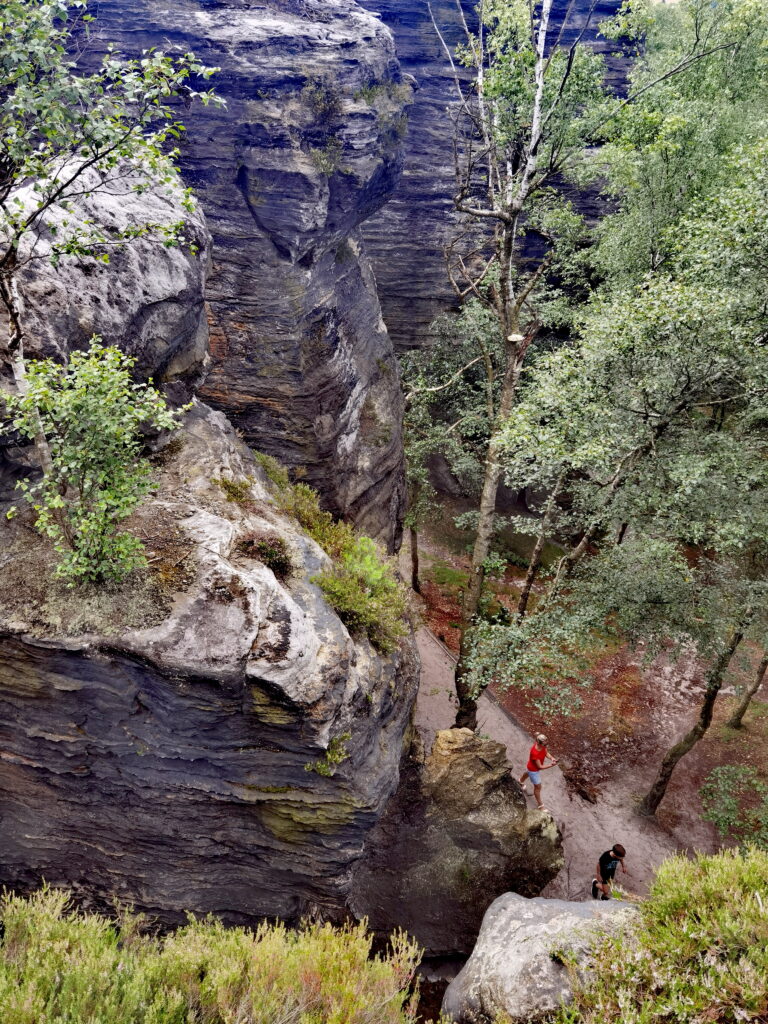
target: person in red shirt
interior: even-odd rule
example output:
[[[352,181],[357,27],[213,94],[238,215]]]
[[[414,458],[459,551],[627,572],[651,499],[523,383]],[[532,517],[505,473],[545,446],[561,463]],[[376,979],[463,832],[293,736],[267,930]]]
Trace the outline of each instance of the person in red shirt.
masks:
[[[558,761],[548,757],[546,745],[547,739],[546,735],[539,734],[530,750],[527,768],[519,780],[525,793],[526,789],[525,783],[528,778],[532,782],[534,796],[539,809],[545,810],[541,797],[541,781],[540,772],[557,765]],[[551,763],[545,766],[547,758]]]

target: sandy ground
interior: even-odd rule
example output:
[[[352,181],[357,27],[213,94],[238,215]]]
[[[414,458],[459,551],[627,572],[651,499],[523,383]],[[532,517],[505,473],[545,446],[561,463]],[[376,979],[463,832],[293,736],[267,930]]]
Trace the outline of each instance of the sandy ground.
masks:
[[[602,787],[594,803],[570,793],[559,767],[547,770],[543,776],[542,799],[562,830],[566,865],[559,875],[544,891],[544,896],[573,899],[589,899],[594,868],[599,855],[617,841],[627,848],[626,874],[619,873],[617,881],[627,892],[639,896],[645,893],[658,865],[677,850],[692,853],[694,849],[710,850],[713,845],[712,829],[704,825],[699,829],[686,829],[685,842],[654,821],[634,814],[634,802],[652,778],[654,766],[649,764],[647,772],[642,766],[627,773],[625,786],[613,783]],[[453,684],[454,656],[427,628],[422,627],[416,636],[422,661],[421,683],[416,710],[416,724],[429,751],[437,730],[451,727],[454,718],[456,697]],[[478,732],[505,744],[512,771],[518,778],[525,767],[532,738],[487,692],[479,701]],[[556,744],[550,742],[553,756],[557,756]],[[533,795],[529,792],[529,806],[534,807]]]

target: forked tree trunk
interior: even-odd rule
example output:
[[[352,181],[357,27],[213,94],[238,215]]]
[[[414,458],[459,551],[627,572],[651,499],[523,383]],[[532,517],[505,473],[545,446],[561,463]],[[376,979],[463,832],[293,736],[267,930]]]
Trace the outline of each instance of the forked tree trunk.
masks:
[[[760,664],[757,672],[752,682],[745,692],[740,703],[727,723],[727,726],[733,729],[740,729],[742,726],[742,720],[753,698],[760,688],[764,680],[768,666],[768,653],[763,658]]]
[[[419,564],[418,535],[415,527],[412,524],[409,528],[410,542],[411,578],[411,585],[413,590],[420,595],[421,592],[419,573]]]
[[[560,475],[549,497],[534,548],[531,555],[526,576],[517,607],[517,615],[520,620],[525,616],[533,584],[539,568],[544,547],[553,519],[559,493],[563,485],[564,475]]]
[[[735,652],[743,638],[745,630],[752,616],[750,611],[733,632],[726,647],[717,660],[708,675],[704,699],[695,725],[679,742],[669,749],[663,760],[657,779],[640,804],[639,813],[648,816],[654,815],[664,796],[674,770],[679,762],[705,734],[711,724],[715,702],[722,684],[723,677]]]

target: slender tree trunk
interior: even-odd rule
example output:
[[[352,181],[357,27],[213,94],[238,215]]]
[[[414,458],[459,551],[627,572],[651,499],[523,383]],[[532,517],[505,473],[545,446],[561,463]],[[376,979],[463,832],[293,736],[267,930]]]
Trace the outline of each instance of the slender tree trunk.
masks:
[[[537,539],[531,555],[524,585],[517,605],[517,615],[520,620],[525,616],[532,587],[541,562],[541,558],[545,542],[551,526],[558,496],[563,484],[563,474],[558,479],[549,497]]]
[[[12,267],[10,271],[0,275],[0,298],[5,306],[8,316],[8,350],[12,372],[18,394],[23,397],[28,394],[28,386],[24,353],[24,334],[20,298],[14,270]],[[35,426],[34,442],[41,468],[46,475],[52,475],[53,467],[50,449],[39,414],[36,409],[33,414]]]
[[[753,698],[763,683],[768,667],[768,653],[763,658],[760,664],[757,672],[751,684],[745,692],[740,703],[727,723],[727,726],[733,729],[738,729],[742,728],[742,720]]]
[[[418,535],[415,527],[412,524],[409,528],[410,544],[411,578],[411,584],[412,588],[416,593],[421,594],[419,574],[419,564]]]
[[[639,807],[639,813],[648,816],[654,815],[666,792],[667,787],[675,768],[679,762],[705,734],[711,724],[715,702],[722,684],[723,677],[737,648],[743,639],[744,633],[753,613],[750,611],[733,631],[726,647],[720,655],[708,675],[705,694],[696,724],[681,740],[670,748],[664,758],[656,780]]]
[[[483,486],[479,510],[478,527],[473,549],[470,577],[464,595],[462,606],[462,629],[459,657],[456,669],[455,682],[458,701],[456,727],[476,728],[477,701],[471,694],[467,685],[469,648],[471,628],[479,607],[484,579],[484,564],[489,555],[493,536],[498,489],[501,476],[501,467],[499,459],[499,430],[510,414],[513,405],[520,368],[522,336],[512,332],[507,341],[507,367],[495,421],[493,425],[486,459]]]

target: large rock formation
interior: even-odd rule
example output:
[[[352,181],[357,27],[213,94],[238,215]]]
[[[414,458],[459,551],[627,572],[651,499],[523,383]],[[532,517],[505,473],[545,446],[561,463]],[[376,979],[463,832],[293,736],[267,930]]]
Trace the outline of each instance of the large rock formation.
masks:
[[[24,888],[47,882],[81,889],[99,901],[116,895],[170,923],[182,920],[184,911],[215,912],[230,921],[252,922],[273,914],[293,922],[308,912],[334,915],[346,904],[352,864],[397,782],[402,743],[417,679],[415,657],[407,643],[395,657],[381,657],[366,640],[352,638],[311,579],[328,561],[321,549],[272,503],[269,481],[221,414],[196,404],[180,434],[158,455],[159,492],[135,514],[131,528],[147,542],[149,572],[120,586],[73,593],[50,580],[51,554],[23,517],[0,527],[0,884]],[[295,572],[282,580],[259,558],[254,543],[277,538],[287,545]]]
[[[20,269],[18,279],[24,309],[25,349],[28,358],[53,358],[64,361],[71,350],[87,347],[93,334],[137,358],[137,371],[158,381],[199,378],[207,360],[208,332],[204,302],[205,279],[210,255],[210,238],[200,206],[185,199],[181,180],[138,193],[135,186],[146,183],[146,177],[127,170],[107,182],[93,169],[83,176],[82,187],[92,193],[73,201],[71,209],[51,207],[37,232],[23,237],[19,252]],[[75,228],[85,236],[94,224],[107,238],[152,224],[162,226],[183,225],[177,244],[166,246],[158,229],[120,244],[100,246],[109,263],[89,257],[61,257],[55,268],[49,260],[54,230],[58,241]],[[15,197],[25,203],[30,189],[21,189]],[[0,321],[0,332],[6,333],[5,323]]]
[[[630,926],[637,913],[636,907],[615,901],[582,903],[538,898],[528,900],[514,893],[507,893],[493,902],[485,915],[476,946],[465,966],[447,988],[441,1010],[449,1021],[477,1024],[503,1019],[514,1024],[527,1024],[557,1010],[572,998],[572,972],[583,978],[588,965],[592,944],[600,932],[614,933]]]
[[[367,916],[372,929],[385,934],[402,926],[431,954],[470,953],[486,908],[494,897],[510,889],[533,896],[559,871],[563,862],[560,835],[550,815],[539,811],[528,811],[520,786],[511,776],[504,745],[478,737],[469,730],[439,731],[431,753],[423,766],[412,760],[405,767],[399,791],[369,838],[366,854],[356,868],[351,907],[358,916]]]
[[[380,310],[373,275],[360,243],[359,226],[390,198],[402,168],[401,148],[410,89],[402,83],[389,29],[351,0],[215,0],[100,0],[97,33],[132,53],[165,41],[195,51],[204,62],[222,67],[214,82],[227,107],[194,107],[182,115],[189,128],[182,150],[182,173],[200,196],[214,239],[213,270],[208,289],[211,311],[213,368],[203,392],[207,401],[226,411],[247,439],[295,469],[324,495],[327,505],[393,546],[398,540],[404,499],[399,375]]]
[[[431,5],[419,0],[358,0],[367,9],[378,12],[395,36],[398,56],[404,71],[413,75],[419,85],[409,119],[404,174],[394,199],[362,228],[367,248],[372,257],[386,323],[397,348],[424,345],[431,321],[456,301],[445,272],[444,246],[463,229],[453,208],[454,179],[450,114],[446,109],[455,102],[453,73],[432,21],[430,10],[450,50],[466,39],[457,0],[432,0]],[[595,9],[582,38],[606,55],[609,82],[620,88],[625,63],[614,55],[616,45],[598,35],[599,21],[615,13],[622,0],[554,0],[550,43],[557,39],[566,11],[570,7],[568,26],[560,41],[567,46],[584,28],[589,9]],[[477,0],[461,0],[461,8],[469,26],[475,27]]]

